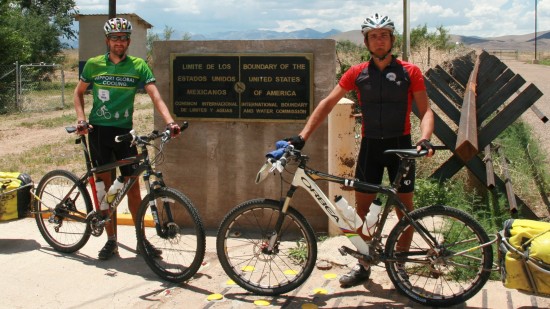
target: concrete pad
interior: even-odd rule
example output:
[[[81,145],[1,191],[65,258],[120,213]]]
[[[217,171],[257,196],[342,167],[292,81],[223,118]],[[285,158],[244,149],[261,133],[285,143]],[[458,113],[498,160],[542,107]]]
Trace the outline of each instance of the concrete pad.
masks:
[[[190,282],[179,284],[164,282],[151,271],[140,256],[135,253],[136,242],[134,228],[130,225],[119,225],[119,240],[120,256],[106,261],[97,260],[97,254],[106,240],[105,235],[90,238],[89,242],[78,252],[71,254],[62,254],[55,251],[43,240],[33,218],[28,218],[16,221],[0,223],[0,264],[2,268],[0,284],[2,299],[0,308],[209,308],[258,308],[265,305],[271,308],[303,308],[315,306],[319,308],[428,308],[413,302],[395,290],[383,267],[373,267],[371,278],[366,284],[346,289],[339,287],[338,278],[350,269],[346,266],[333,265],[329,270],[315,269],[311,277],[299,288],[285,295],[274,297],[264,297],[253,295],[231,283],[218,261],[215,249],[215,231],[209,231],[206,244],[207,248],[204,265]],[[550,299],[530,296],[506,289],[497,281],[491,281],[475,296],[466,303],[452,308],[550,308]],[[338,256],[337,245],[320,245],[319,257]]]

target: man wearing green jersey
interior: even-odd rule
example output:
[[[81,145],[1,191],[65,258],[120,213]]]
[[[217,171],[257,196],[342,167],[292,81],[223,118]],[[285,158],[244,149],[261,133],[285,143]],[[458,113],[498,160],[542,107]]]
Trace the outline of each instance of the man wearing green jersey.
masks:
[[[126,54],[131,41],[132,24],[124,18],[112,18],[105,23],[104,28],[108,50],[106,54],[91,58],[86,63],[82,71],[79,82],[74,93],[74,104],[78,122],[77,127],[79,134],[89,134],[90,155],[95,166],[101,165],[132,156],[137,155],[137,148],[128,142],[115,143],[114,136],[126,134],[133,128],[134,99],[139,84],[144,84],[144,88],[153,102],[155,108],[164,120],[173,138],[179,134],[180,128],[174,121],[155,84],[155,77],[147,64],[143,59]],[[118,249],[116,233],[116,220],[112,220],[106,227],[108,241],[99,253],[99,259],[108,259],[113,255],[118,253]],[[128,191],[128,204],[134,223],[141,200],[139,185],[135,185]],[[90,84],[93,84],[93,105],[87,121],[84,109],[84,95]],[[110,187],[112,183],[110,172],[97,174],[96,177],[104,182],[106,190]],[[131,176],[136,166],[131,165],[120,168],[120,174],[126,177]],[[161,251],[148,244],[145,249],[160,256]]]

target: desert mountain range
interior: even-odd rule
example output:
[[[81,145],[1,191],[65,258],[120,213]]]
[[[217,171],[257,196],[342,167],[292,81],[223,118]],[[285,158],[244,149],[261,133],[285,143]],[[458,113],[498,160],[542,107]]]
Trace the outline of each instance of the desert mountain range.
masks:
[[[346,31],[344,32],[334,29],[327,32],[320,32],[313,29],[305,28],[307,29],[289,32],[281,32],[266,30],[232,31],[221,32],[204,35],[202,34],[193,34],[190,40],[255,40],[278,39],[323,39],[328,38],[336,40],[347,40],[362,45],[363,41],[361,33],[359,30]],[[488,37],[466,36],[450,34],[450,43],[460,43],[476,49],[495,50],[513,50],[534,52],[535,43],[535,33],[520,35],[510,35],[495,37]],[[537,51],[541,52],[545,51],[550,53],[550,31],[539,31],[537,34]],[[172,39],[178,39],[184,35],[177,30],[172,36]]]
[[[476,49],[495,50],[507,50],[530,51],[534,51],[535,43],[535,37],[534,32],[530,34],[520,35],[512,35],[484,38],[471,36],[451,35],[449,41],[453,43],[457,42]],[[341,32],[328,37],[337,40],[349,40],[357,44],[363,44],[362,37],[360,30],[352,30],[354,31]],[[550,51],[550,31],[544,31],[542,32],[537,32],[537,51]]]

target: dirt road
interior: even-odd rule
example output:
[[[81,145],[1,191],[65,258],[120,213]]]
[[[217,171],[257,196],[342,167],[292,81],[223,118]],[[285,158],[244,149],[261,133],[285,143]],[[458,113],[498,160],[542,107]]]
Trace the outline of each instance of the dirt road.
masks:
[[[534,105],[547,117],[550,118],[550,66],[536,65],[514,60],[506,60],[504,62],[513,72],[522,76],[527,81],[526,85],[533,84],[544,94]],[[548,157],[550,158],[550,126],[549,122],[545,123],[540,120],[532,110],[528,110],[523,114],[521,118],[532,126],[534,134],[539,141],[541,146],[546,152]],[[550,162],[547,162],[547,167],[550,167]]]

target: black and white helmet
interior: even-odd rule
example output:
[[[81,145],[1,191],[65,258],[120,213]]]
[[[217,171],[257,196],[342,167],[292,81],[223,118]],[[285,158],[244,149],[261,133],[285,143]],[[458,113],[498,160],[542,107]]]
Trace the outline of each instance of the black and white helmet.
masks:
[[[363,36],[366,36],[368,32],[377,29],[387,29],[391,31],[392,35],[395,29],[394,22],[387,16],[376,13],[371,16],[366,18],[361,25]]]
[[[112,18],[107,21],[104,25],[104,27],[105,35],[109,35],[113,33],[124,33],[131,34],[132,30],[132,26],[130,22],[124,18]]]

